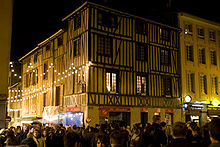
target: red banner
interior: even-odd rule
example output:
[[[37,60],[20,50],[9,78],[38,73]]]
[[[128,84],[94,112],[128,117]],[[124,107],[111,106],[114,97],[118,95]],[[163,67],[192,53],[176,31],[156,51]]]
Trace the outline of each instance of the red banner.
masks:
[[[66,110],[66,112],[81,112],[81,107],[67,107]]]
[[[148,112],[148,108],[144,107],[142,109],[141,107],[141,112]]]
[[[130,108],[128,107],[100,107],[99,110],[99,115],[102,116],[108,117],[109,116],[109,112],[130,112]]]
[[[172,108],[168,108],[164,110],[166,111],[164,112],[169,113],[174,113],[174,110]]]

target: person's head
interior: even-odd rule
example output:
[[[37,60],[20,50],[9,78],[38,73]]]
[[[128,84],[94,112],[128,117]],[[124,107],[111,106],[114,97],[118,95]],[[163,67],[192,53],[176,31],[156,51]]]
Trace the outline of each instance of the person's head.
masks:
[[[42,132],[42,136],[45,137],[47,137],[48,134],[47,129],[44,129]]]
[[[124,135],[119,131],[113,131],[110,136],[110,141],[111,147],[124,147],[125,145],[126,144]]]
[[[78,137],[76,133],[72,131],[68,131],[64,136],[64,146],[67,147],[72,147],[77,145],[78,141]]]
[[[174,138],[185,138],[185,137],[187,133],[187,128],[185,124],[186,123],[181,122],[178,122],[174,123],[174,124],[172,128],[172,134]]]
[[[21,133],[21,127],[19,126],[17,126],[17,130],[16,128],[17,133]]]
[[[159,115],[154,115],[153,118],[153,123],[155,123],[160,124],[161,118]]]
[[[213,118],[209,125],[209,129],[210,139],[212,143],[219,142],[220,142],[220,118]]]
[[[165,122],[161,122],[160,124],[162,128],[163,131],[165,131],[167,127]]]
[[[35,128],[33,134],[36,139],[37,137],[37,139],[41,137],[41,135],[40,130],[36,129]]]

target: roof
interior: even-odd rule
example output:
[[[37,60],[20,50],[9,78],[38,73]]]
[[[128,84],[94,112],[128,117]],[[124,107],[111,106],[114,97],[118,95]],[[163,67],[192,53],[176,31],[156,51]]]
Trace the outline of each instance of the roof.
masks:
[[[139,19],[150,22],[151,23],[157,24],[160,25],[174,29],[180,30],[180,28],[172,27],[172,26],[160,23],[146,18],[138,16],[124,12],[111,8],[105,6],[90,2],[87,1],[84,3],[78,8],[61,20],[64,21],[71,17],[84,7],[87,5],[92,5],[97,7],[102,8],[106,10],[109,10],[113,12],[120,13],[122,15],[124,15]]]
[[[46,39],[38,44],[37,47],[36,47],[25,55],[19,59],[20,62],[27,57],[39,49],[41,49],[39,48],[46,44],[52,39],[53,39],[57,36],[64,32],[64,31],[65,30],[61,29],[55,33],[51,36]]]

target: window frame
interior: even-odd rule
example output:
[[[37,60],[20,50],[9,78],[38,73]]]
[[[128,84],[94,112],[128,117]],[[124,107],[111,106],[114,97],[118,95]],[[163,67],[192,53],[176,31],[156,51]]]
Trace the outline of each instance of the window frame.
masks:
[[[107,12],[103,10],[98,10],[97,20],[97,24],[105,27],[115,28],[116,27],[118,22],[117,21],[117,15]]]
[[[113,49],[113,38],[108,36],[98,35],[97,36],[97,55],[99,55],[107,57],[112,57]],[[102,38],[102,43],[101,41]],[[107,49],[106,47],[107,45]]]
[[[119,76],[119,71],[113,70],[114,71],[108,70],[107,70],[105,74],[105,84],[106,82],[105,86],[106,92],[111,93],[119,93],[120,89],[119,91],[119,83],[120,83],[119,79],[120,81]],[[109,75],[110,77],[110,82],[108,82],[108,72],[110,75]],[[113,82],[114,78],[113,80],[113,74],[115,74],[115,81],[114,80]],[[115,86],[114,85],[113,87],[114,83],[115,82]],[[110,86],[109,88],[107,87]],[[111,85],[108,85],[109,84]]]
[[[136,42],[135,45],[135,52],[136,56],[134,57],[136,57],[136,61],[148,61],[148,45],[145,43]]]
[[[149,86],[148,82],[148,78],[147,74],[139,73],[137,73],[136,78],[136,94],[139,95],[149,95],[149,91],[148,86]],[[138,77],[140,77],[140,89],[139,91],[138,89],[139,84],[138,86],[139,81],[138,83]],[[143,76],[145,79],[145,84],[141,83],[143,82]]]

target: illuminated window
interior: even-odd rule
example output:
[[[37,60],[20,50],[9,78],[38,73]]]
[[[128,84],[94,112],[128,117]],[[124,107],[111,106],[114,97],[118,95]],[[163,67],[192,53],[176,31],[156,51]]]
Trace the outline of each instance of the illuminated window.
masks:
[[[211,64],[213,65],[217,65],[216,51],[210,51]]]
[[[193,47],[192,45],[186,45],[186,55],[187,61],[192,61],[193,63],[194,60]]]
[[[159,29],[160,37],[161,40],[169,41],[170,39],[170,30],[169,29],[164,27],[165,28],[161,28]]]
[[[113,55],[112,54],[112,50],[113,42],[112,38],[104,36],[98,36],[98,39],[97,52],[98,55],[109,56]]]
[[[198,37],[202,39],[204,39],[204,28],[200,27],[197,28]]]
[[[144,21],[136,20],[135,23],[135,32],[139,34],[147,34],[147,25]]]
[[[171,58],[170,51],[168,50],[161,49],[160,56],[161,54],[160,58],[161,56],[160,61],[163,66],[164,65],[171,65]]]
[[[205,48],[201,48],[203,49],[199,49],[199,63],[201,64],[205,64],[206,63],[205,56]]]
[[[147,94],[147,77],[146,76],[142,76],[138,75],[137,78],[137,94]]]
[[[191,73],[187,75],[188,81],[187,79],[188,83],[188,90],[191,92],[195,93],[195,74],[193,73]]]
[[[147,61],[147,45],[142,43],[136,43],[135,49],[136,51],[136,60],[141,61]]]
[[[210,30],[209,33],[209,37],[210,41],[216,41],[216,34],[214,30]]]
[[[81,27],[81,15],[79,14],[75,16],[74,19],[74,30],[76,30]]]
[[[80,56],[80,51],[81,47],[80,43],[80,39],[79,38],[77,39],[73,42],[74,44],[74,54],[73,52],[74,58],[76,56]]]
[[[201,77],[200,75],[200,83],[201,89],[201,93],[206,94],[207,94],[207,79],[206,75],[202,75]]]
[[[106,87],[107,91],[112,92],[118,92],[119,90],[118,86],[119,86],[118,82],[117,73],[111,72],[107,72],[106,75]]]
[[[107,27],[116,27],[117,25],[117,16],[113,14],[103,11],[99,11],[98,14],[98,25],[101,25]]]
[[[193,34],[192,25],[193,24],[185,24],[184,28],[186,36],[187,35],[192,35]]]

